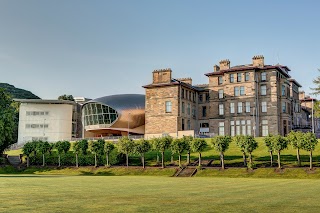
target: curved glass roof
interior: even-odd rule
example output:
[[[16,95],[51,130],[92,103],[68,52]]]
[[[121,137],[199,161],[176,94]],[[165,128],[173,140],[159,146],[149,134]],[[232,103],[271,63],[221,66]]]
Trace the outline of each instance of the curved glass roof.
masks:
[[[82,110],[83,114],[84,124],[85,126],[92,125],[104,124],[108,126],[112,124],[116,121],[118,117],[118,113],[112,108],[108,106],[98,103],[89,103],[84,106]]]

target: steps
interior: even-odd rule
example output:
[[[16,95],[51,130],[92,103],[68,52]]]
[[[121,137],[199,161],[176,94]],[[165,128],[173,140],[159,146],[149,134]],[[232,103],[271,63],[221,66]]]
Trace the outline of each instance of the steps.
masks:
[[[197,171],[197,169],[195,168],[190,168],[186,167],[188,168],[183,168],[174,176],[179,177],[192,177]]]
[[[7,156],[7,159],[10,164],[15,167],[19,167],[19,166],[21,163],[20,156]]]

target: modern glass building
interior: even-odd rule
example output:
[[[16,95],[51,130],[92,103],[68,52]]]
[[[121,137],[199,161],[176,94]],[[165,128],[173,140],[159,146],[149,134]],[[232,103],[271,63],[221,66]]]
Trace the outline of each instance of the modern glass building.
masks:
[[[84,137],[95,137],[114,136],[118,136],[132,134],[144,134],[145,116],[145,95],[133,94],[125,94],[121,95],[115,95],[107,96],[95,99],[90,101],[86,103],[82,106],[82,120],[84,128]]]

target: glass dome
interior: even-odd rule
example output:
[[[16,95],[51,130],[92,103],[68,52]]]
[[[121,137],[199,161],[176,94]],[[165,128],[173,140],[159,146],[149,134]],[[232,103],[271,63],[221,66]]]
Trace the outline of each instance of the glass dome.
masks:
[[[110,107],[109,106],[98,103],[87,103],[83,108],[83,114],[84,124],[85,126],[94,125],[104,124],[109,126],[114,123],[117,119],[118,115],[117,111]]]

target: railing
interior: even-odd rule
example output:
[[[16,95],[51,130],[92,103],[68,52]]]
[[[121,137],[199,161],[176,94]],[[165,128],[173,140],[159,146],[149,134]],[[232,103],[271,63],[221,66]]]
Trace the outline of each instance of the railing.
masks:
[[[294,125],[293,124],[292,129],[311,129],[311,125]]]
[[[96,140],[100,139],[109,140],[115,141],[113,140],[118,140],[124,136],[107,136],[105,137],[95,137],[79,138],[73,138],[69,141],[76,141],[84,139],[91,140]],[[135,140],[144,138],[144,135],[129,135],[129,138]]]

